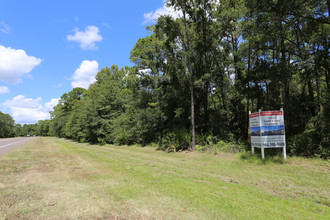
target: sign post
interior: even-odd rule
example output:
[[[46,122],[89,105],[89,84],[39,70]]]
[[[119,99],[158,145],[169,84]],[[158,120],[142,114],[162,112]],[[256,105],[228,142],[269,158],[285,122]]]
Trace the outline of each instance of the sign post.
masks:
[[[284,127],[284,139],[283,154],[285,160],[286,158],[286,148],[285,133],[285,125]],[[283,126],[284,124],[284,112],[283,108],[279,109],[283,112]]]
[[[284,112],[282,107],[279,111],[263,111],[259,110],[259,112],[249,114],[250,127],[251,137],[251,142],[252,152],[254,155],[254,147],[261,148],[261,156],[264,160],[264,148],[283,148],[283,155],[286,160],[286,148],[285,133],[284,116]]]

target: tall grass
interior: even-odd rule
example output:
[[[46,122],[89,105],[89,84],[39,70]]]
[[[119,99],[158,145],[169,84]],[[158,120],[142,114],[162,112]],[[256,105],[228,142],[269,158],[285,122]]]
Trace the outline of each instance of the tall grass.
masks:
[[[219,152],[215,155],[196,152],[192,153],[183,152],[170,154],[147,147],[142,148],[133,146],[99,146],[75,143],[64,139],[48,138],[38,138],[5,156],[0,158],[0,219],[13,219],[17,218],[28,219],[144,219],[329,219],[330,215],[330,167],[329,162],[315,159],[289,158],[285,161],[279,161],[275,158],[266,158],[265,163],[257,156]]]

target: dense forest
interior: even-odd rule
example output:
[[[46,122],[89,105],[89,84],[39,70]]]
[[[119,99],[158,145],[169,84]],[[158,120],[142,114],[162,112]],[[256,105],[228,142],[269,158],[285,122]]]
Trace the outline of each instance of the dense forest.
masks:
[[[230,143],[244,143],[248,146],[249,137],[248,114],[260,110],[277,110],[283,107],[285,112],[286,131],[288,154],[329,158],[330,152],[330,61],[329,56],[330,40],[329,0],[223,0],[219,1],[209,0],[170,0],[166,3],[180,12],[181,17],[161,16],[155,25],[147,27],[148,35],[138,40],[130,54],[130,59],[134,65],[130,67],[119,67],[115,65],[103,69],[97,74],[95,83],[86,90],[82,88],[75,88],[71,91],[62,95],[59,103],[51,113],[51,121],[41,121],[35,125],[16,125],[16,135],[23,135],[29,132],[38,135],[51,135],[68,138],[81,142],[121,144],[142,144],[158,143],[160,148],[189,149],[194,150],[196,146],[217,144],[221,140]]]

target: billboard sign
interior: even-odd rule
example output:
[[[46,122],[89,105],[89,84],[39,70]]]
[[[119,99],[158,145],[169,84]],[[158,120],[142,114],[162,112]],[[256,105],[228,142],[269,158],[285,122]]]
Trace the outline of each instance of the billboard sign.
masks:
[[[286,147],[285,136],[285,131],[284,116],[283,109],[277,111],[263,111],[259,110],[259,112],[249,114],[249,118],[251,137],[251,142],[252,150],[254,153],[254,147],[262,149],[262,153],[264,148],[283,148],[284,152]]]
[[[266,111],[264,112],[260,112],[260,125],[261,143],[261,147],[266,148],[270,148],[285,147],[285,131],[284,122],[283,111]]]
[[[255,113],[253,113],[249,115],[250,126],[251,136],[251,143],[252,147],[262,148],[261,147],[261,136],[260,123],[259,112]]]

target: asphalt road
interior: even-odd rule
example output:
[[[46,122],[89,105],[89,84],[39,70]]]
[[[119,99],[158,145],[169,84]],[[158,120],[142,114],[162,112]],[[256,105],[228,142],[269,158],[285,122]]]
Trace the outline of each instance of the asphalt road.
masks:
[[[8,138],[0,139],[0,156],[2,156],[7,153],[19,147],[23,144],[35,138],[31,137],[19,137],[17,138]]]

